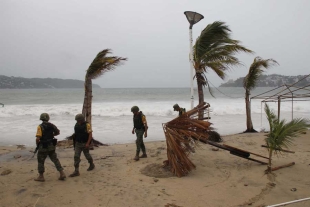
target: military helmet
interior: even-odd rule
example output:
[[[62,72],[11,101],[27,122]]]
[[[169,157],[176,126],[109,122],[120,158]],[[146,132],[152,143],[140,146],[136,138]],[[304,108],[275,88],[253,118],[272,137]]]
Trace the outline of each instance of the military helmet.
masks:
[[[180,108],[178,104],[174,104],[173,106],[175,112],[176,110],[176,109]]]
[[[85,118],[83,114],[78,114],[75,116],[75,120],[78,121],[85,121]]]
[[[138,106],[134,106],[131,108],[131,112],[138,112],[139,111],[139,107]]]
[[[45,121],[49,121],[50,117],[49,118],[49,114],[45,113],[42,113],[40,116],[40,120]]]

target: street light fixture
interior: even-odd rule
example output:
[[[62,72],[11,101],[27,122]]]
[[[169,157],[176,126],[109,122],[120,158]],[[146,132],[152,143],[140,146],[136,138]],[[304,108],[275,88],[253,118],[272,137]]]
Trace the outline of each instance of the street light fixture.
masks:
[[[204,16],[196,12],[189,11],[185,11],[184,13],[187,19],[190,24],[189,28],[190,44],[190,73],[191,91],[191,109],[193,109],[194,105],[194,98],[193,81],[193,70],[194,72],[193,63],[193,44],[192,33],[192,29],[193,25],[197,23],[202,19],[204,18]]]

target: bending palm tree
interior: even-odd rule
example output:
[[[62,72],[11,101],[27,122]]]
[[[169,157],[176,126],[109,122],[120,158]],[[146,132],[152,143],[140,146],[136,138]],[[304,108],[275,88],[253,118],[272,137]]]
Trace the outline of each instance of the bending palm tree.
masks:
[[[265,141],[268,148],[269,154],[269,161],[268,166],[266,172],[269,173],[271,172],[271,164],[272,153],[276,154],[280,152],[284,149],[282,148],[288,148],[292,144],[293,138],[297,136],[308,129],[310,126],[309,121],[301,118],[296,118],[291,121],[287,123],[286,124],[286,120],[281,120],[281,122],[272,110],[271,111],[267,104],[265,104],[265,110],[264,108],[270,127],[270,132],[269,132]]]
[[[237,66],[241,64],[238,59],[234,55],[240,52],[252,53],[252,51],[240,45],[240,41],[231,39],[230,35],[231,31],[227,25],[223,22],[217,21],[211,24],[210,24],[202,31],[200,36],[198,37],[194,46],[194,66],[196,74],[198,91],[199,103],[200,104],[204,102],[203,86],[207,86],[212,96],[212,93],[208,80],[205,74],[210,69],[216,73],[220,78],[224,79],[226,75],[225,72],[233,66]],[[199,114],[199,119],[203,118],[203,113],[202,110]]]
[[[264,69],[268,69],[275,64],[278,64],[275,60],[271,59],[265,59],[265,60],[259,57],[256,57],[250,67],[248,73],[244,79],[243,86],[245,89],[245,94],[246,114],[246,120],[247,128],[245,132],[257,132],[257,131],[253,129],[253,126],[251,118],[251,114],[250,95],[250,91],[254,89],[260,76],[264,71]]]
[[[86,121],[90,123],[91,125],[91,115],[92,95],[92,79],[98,78],[98,77],[102,75],[106,72],[111,71],[117,66],[118,66],[128,59],[126,58],[119,57],[113,56],[106,56],[111,53],[110,49],[105,49],[97,54],[96,58],[93,61],[89,67],[86,73],[85,80],[85,91],[84,102],[83,106],[82,113],[86,118]]]

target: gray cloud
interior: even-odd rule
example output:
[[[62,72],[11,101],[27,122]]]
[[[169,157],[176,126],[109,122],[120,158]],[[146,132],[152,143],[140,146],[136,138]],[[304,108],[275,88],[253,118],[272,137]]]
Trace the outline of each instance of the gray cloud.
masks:
[[[255,55],[237,55],[246,67],[235,68],[228,73],[228,79],[234,79],[246,75],[248,67],[257,55],[266,58],[273,58],[279,62],[280,66],[272,68],[269,73],[277,73],[287,75],[308,74],[307,61],[310,45],[309,41],[310,31],[309,23],[310,17],[308,10],[310,2],[306,0],[254,0],[250,1],[242,0],[222,0],[218,1],[196,0],[133,0],[129,1],[125,0],[104,1],[100,0],[83,1],[65,0],[47,0],[43,1],[35,0],[20,1],[16,0],[1,0],[0,5],[0,23],[1,27],[0,42],[0,74],[11,76],[34,77],[49,77],[83,79],[87,68],[97,53],[102,49],[111,48],[114,55],[128,57],[128,61],[113,72],[107,74],[94,81],[104,87],[189,87],[189,69],[188,54],[189,50],[188,33],[188,23],[183,13],[187,10],[197,11],[206,17],[194,27],[193,36],[195,40],[206,25],[217,20],[225,21],[233,31],[233,38],[241,40],[243,45],[255,51]],[[222,81],[211,72],[207,75],[212,83],[218,86]]]

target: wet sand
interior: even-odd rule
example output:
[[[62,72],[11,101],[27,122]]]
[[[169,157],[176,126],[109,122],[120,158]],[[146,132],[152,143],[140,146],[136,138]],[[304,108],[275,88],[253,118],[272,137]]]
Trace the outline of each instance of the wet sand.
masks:
[[[264,206],[309,197],[310,181],[309,173],[310,169],[310,132],[295,139],[294,145],[289,148],[297,153],[285,153],[273,159],[273,166],[283,165],[292,162],[296,162],[294,166],[274,171],[275,179],[272,183],[264,173],[266,166],[230,154],[224,150],[213,151],[210,145],[201,144],[196,149],[196,153],[190,156],[196,166],[196,170],[192,171],[188,176],[180,178],[174,176],[160,167],[167,158],[165,141],[155,142],[146,142],[148,158],[141,159],[137,162],[133,160],[135,152],[135,144],[128,144],[103,146],[91,151],[96,165],[95,170],[87,172],[88,164],[83,154],[80,169],[80,177],[68,178],[64,181],[58,181],[59,174],[48,157],[46,162],[45,183],[32,181],[37,175],[37,160],[33,158],[29,148],[23,149],[15,147],[0,147],[0,173],[12,171],[8,174],[0,176],[0,207],[19,206],[23,207],[86,206],[128,206],[137,207],[158,206],[162,207],[169,204],[186,207],[211,207]],[[268,157],[267,149],[260,146],[264,143],[264,133],[254,133],[232,135],[223,137],[224,143],[233,146]],[[74,170],[73,163],[73,148],[57,148],[57,153],[61,163],[65,169],[67,176]],[[310,206],[310,200],[290,206]],[[252,157],[264,161],[264,158]]]

